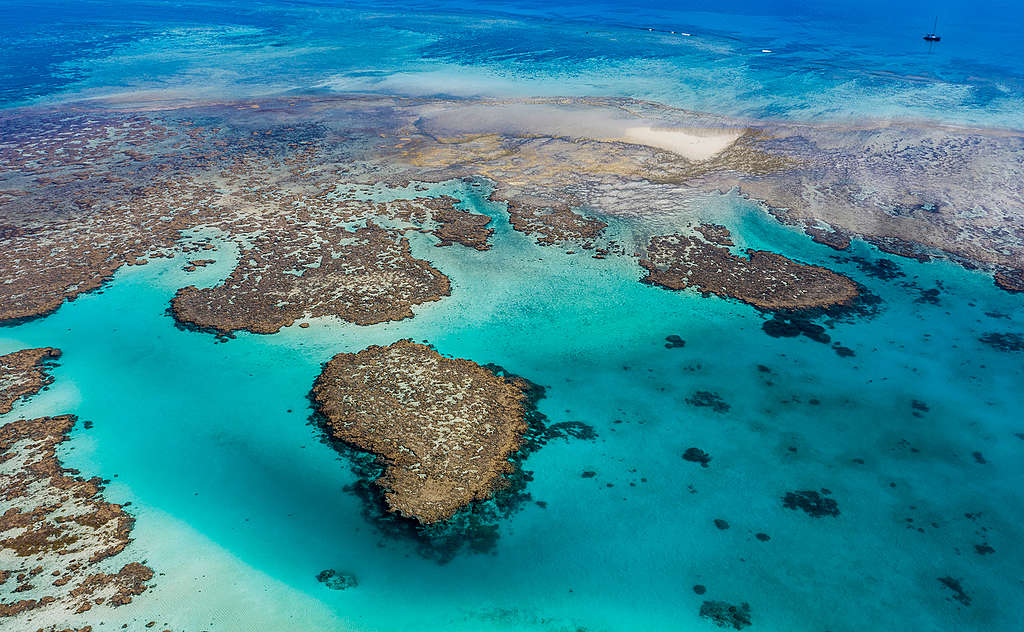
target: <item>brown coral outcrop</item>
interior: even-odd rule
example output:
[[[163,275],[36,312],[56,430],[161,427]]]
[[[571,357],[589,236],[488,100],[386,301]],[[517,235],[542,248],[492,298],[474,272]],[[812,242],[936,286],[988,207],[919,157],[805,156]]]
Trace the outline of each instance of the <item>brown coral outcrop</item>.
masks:
[[[858,286],[849,278],[822,267],[798,263],[780,254],[764,251],[747,250],[746,257],[736,256],[727,248],[710,243],[697,237],[674,234],[652,237],[647,248],[647,257],[639,262],[649,272],[643,281],[676,290],[692,287],[702,292],[734,298],[763,309],[774,310],[795,310],[826,307],[848,303],[858,296]]]
[[[458,209],[444,209],[433,212],[432,218],[440,225],[432,233],[440,240],[437,246],[442,247],[458,243],[482,251],[490,249],[488,241],[494,230],[486,227],[492,221],[489,216]]]
[[[357,353],[338,354],[327,363],[315,383],[311,396],[324,419],[324,425],[333,438],[381,457],[387,465],[383,476],[375,482],[384,489],[385,502],[392,510],[426,525],[444,520],[474,500],[487,499],[504,484],[503,476],[512,470],[509,458],[518,448],[526,430],[524,385],[496,374],[470,360],[446,358],[425,345],[403,340],[388,346],[372,346]]]
[[[577,244],[586,248],[593,247],[595,241],[602,233],[607,226],[605,222],[584,216],[574,211],[564,204],[557,204],[549,207],[528,205],[522,202],[509,200],[508,207],[510,222],[515,230],[533,236],[540,245],[570,245]]]
[[[242,252],[239,263],[223,284],[212,288],[201,289],[191,286],[179,290],[171,303],[175,318],[187,324],[223,332],[247,330],[257,333],[273,333],[303,317],[336,316],[353,323],[364,325],[412,317],[412,305],[437,300],[451,292],[448,278],[425,261],[411,257],[409,242],[397,233],[372,225],[351,232],[342,228],[317,228],[314,232],[298,225],[267,232],[256,239],[253,247]]]
[[[701,234],[709,242],[725,246],[732,246],[734,243],[731,238],[731,233],[724,225],[705,223],[695,227],[695,230]]]
[[[15,401],[35,394],[42,388],[52,382],[52,378],[47,375],[47,370],[54,365],[47,361],[59,358],[61,354],[60,350],[52,348],[38,348],[23,350],[0,356],[0,415],[10,412]]]
[[[1005,269],[995,273],[994,278],[995,284],[1006,291],[1015,293],[1024,292],[1024,269]]]
[[[16,575],[23,580],[0,583],[0,617],[14,617],[23,612],[48,612],[48,618],[59,618],[61,612],[83,612],[97,605],[117,606],[128,603],[147,588],[146,582],[153,578],[152,570],[137,562],[126,563],[117,573],[100,573],[98,564],[122,552],[129,542],[134,520],[121,506],[104,501],[99,478],[84,479],[61,467],[56,456],[56,447],[66,439],[76,417],[64,415],[15,421],[0,427],[0,547],[0,564],[6,576]]]

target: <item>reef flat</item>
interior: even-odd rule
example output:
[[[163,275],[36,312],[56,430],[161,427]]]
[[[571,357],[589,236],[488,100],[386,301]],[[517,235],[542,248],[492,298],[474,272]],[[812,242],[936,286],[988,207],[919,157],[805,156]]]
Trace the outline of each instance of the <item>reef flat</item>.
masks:
[[[544,245],[566,246],[576,244],[585,249],[593,249],[595,240],[600,237],[607,226],[605,222],[584,216],[574,211],[566,204],[556,205],[555,208],[527,204],[520,201],[508,201],[509,220],[513,228],[518,231],[534,237],[539,244]],[[492,193],[492,199],[501,199]]]
[[[862,238],[891,253],[921,259],[939,255],[991,271],[1000,288],[1019,291],[1024,258],[1024,236],[1013,214],[1022,206],[1022,138],[1007,132],[925,127],[795,125],[725,119],[631,100],[593,99],[490,101],[415,100],[384,97],[298,98],[168,109],[119,105],[68,112],[16,110],[0,115],[0,264],[11,276],[0,288],[0,320],[13,322],[50,313],[64,301],[100,287],[120,266],[146,264],[151,258],[210,250],[213,238],[235,242],[241,252],[237,267],[214,288],[181,287],[172,311],[183,324],[224,334],[239,330],[270,334],[303,318],[332,316],[362,325],[410,317],[416,304],[439,300],[450,292],[445,272],[411,256],[405,236],[410,230],[435,235],[440,246],[458,244],[485,251],[492,229],[489,218],[463,210],[460,200],[448,196],[380,202],[365,198],[365,188],[482,177],[491,180],[491,201],[506,203],[510,225],[545,245],[593,250],[598,258],[628,249],[607,232],[609,220],[626,217],[655,234],[687,200],[735,187],[759,200],[777,220],[801,227],[817,241],[845,250],[851,238]],[[770,275],[775,281],[740,299],[761,306],[816,305],[791,286],[810,282],[811,270],[786,261],[785,253],[752,253],[746,261],[717,244],[692,237],[686,284],[727,296],[739,295],[711,281],[719,276]],[[637,258],[649,262],[666,254],[664,238],[632,243]],[[853,293],[849,285],[817,269],[815,283],[829,283],[835,294],[824,303],[844,302]],[[689,139],[686,150],[676,147],[680,133]]]
[[[384,475],[375,482],[384,490],[384,499],[391,510],[426,525],[442,521],[473,501],[486,499],[506,483],[502,477],[513,469],[509,457],[518,449],[526,428],[523,383],[496,374],[469,360],[447,358],[424,345],[405,340],[383,347],[375,345],[354,354],[337,354],[326,364],[315,384],[311,395],[331,437],[378,456],[387,463]]]
[[[53,379],[46,372],[54,365],[49,361],[60,357],[60,350],[52,348],[39,348],[22,350],[0,356],[0,414],[9,413],[17,399],[29,397],[50,383]]]
[[[474,612],[482,595],[467,584],[504,585],[501,622],[517,629],[555,612],[569,629],[651,629],[689,614],[695,625],[838,629],[855,606],[822,601],[820,585],[839,585],[864,604],[881,591],[902,603],[913,628],[933,615],[961,622],[1004,621],[993,604],[1012,589],[999,586],[1015,562],[1013,508],[992,505],[1011,476],[1020,429],[1009,425],[1020,348],[1015,182],[982,195],[969,211],[962,190],[993,174],[913,180],[921,160],[990,161],[1012,176],[1017,136],[997,130],[959,130],[907,123],[854,127],[730,119],[623,99],[470,99],[299,96],[190,106],[96,102],[63,109],[28,108],[1,113],[0,262],[10,281],[0,285],[0,313],[19,349],[53,343],[77,358],[71,412],[97,423],[68,456],[81,471],[117,472],[139,507],[164,507],[259,571],[253,595],[280,578],[366,628],[380,628],[380,604],[418,591],[405,577],[429,578],[453,600],[422,599],[408,614],[446,623],[452,605]],[[167,595],[181,595],[236,575],[176,564],[176,556],[147,545],[144,563],[167,573],[156,593],[105,618],[119,623]],[[897,134],[893,125],[945,141],[949,156],[861,141]],[[607,598],[610,576],[635,583],[643,614]],[[310,544],[285,560],[265,546],[271,531]],[[177,527],[140,510],[136,538]],[[313,394],[318,428],[304,426],[303,399],[319,372]],[[886,191],[867,194],[895,165],[905,171]],[[144,429],[122,415],[124,406],[153,413]],[[815,191],[816,173],[856,192]],[[116,575],[125,565],[110,558],[88,574]],[[205,465],[169,482],[162,473],[192,462]],[[890,617],[892,602],[873,603],[865,619]],[[31,580],[24,599],[59,598]],[[539,408],[539,391],[497,365],[548,385]],[[79,620],[106,613],[115,590]],[[885,207],[898,186],[911,205]],[[897,542],[909,554],[884,554],[879,543]],[[451,629],[481,629],[473,613]],[[526,456],[553,438],[590,439],[556,444]],[[121,372],[117,384],[91,377]],[[964,494],[947,504],[948,488]]]
[[[647,248],[647,258],[640,264],[649,271],[644,281],[677,290],[694,287],[703,292],[734,298],[766,310],[802,310],[847,304],[858,296],[857,284],[849,278],[819,266],[800,264],[776,253],[749,250],[745,259],[732,254],[729,249],[695,237],[680,235],[654,236]],[[728,241],[729,233],[725,231],[716,235],[719,241]]]
[[[335,316],[362,325],[412,317],[411,305],[437,300],[450,293],[448,279],[428,263],[411,256],[407,239],[371,224],[353,231],[321,227],[314,232],[284,230],[279,233],[267,231],[254,239],[252,248],[242,253],[239,264],[223,284],[214,288],[199,289],[193,286],[182,288],[172,300],[173,314],[180,322],[202,328],[226,332],[244,329],[257,333],[273,333],[303,317]]]
[[[99,478],[83,479],[76,471],[63,468],[56,455],[58,445],[65,441],[76,419],[73,415],[14,420],[0,427],[0,592],[0,625],[15,624],[23,629],[66,620],[70,613],[80,614],[98,606],[115,607],[130,603],[133,598],[146,590],[155,573],[137,560],[125,563],[118,569],[109,565],[113,561],[122,562],[120,556],[129,542],[134,520],[121,505],[106,502],[102,496],[103,482]],[[20,392],[31,395],[43,386],[37,374],[30,371],[17,374],[3,373],[4,381],[16,381]],[[6,363],[9,357],[58,357],[56,349],[34,349],[0,357]]]

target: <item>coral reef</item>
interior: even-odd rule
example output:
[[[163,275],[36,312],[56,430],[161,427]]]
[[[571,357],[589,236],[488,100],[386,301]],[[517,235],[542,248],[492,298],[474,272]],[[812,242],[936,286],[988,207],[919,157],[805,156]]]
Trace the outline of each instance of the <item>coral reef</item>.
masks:
[[[524,386],[513,379],[504,378],[468,360],[445,358],[429,347],[406,340],[385,347],[373,346],[354,354],[338,354],[327,363],[315,384],[311,395],[332,437],[382,458],[387,465],[377,484],[385,490],[384,498],[390,510],[427,524],[443,521],[474,500],[490,498],[505,482],[502,476],[511,472],[510,456],[518,450],[527,427],[524,405]]]
[[[577,245],[587,249],[591,248],[607,226],[606,222],[586,217],[572,210],[565,204],[556,204],[549,206],[533,205],[509,200],[508,207],[510,222],[515,230],[534,237],[539,245]]]
[[[828,492],[820,492],[812,490],[787,492],[783,498],[783,507],[795,510],[799,509],[811,516],[817,518],[826,516],[837,517],[840,513],[838,505],[834,499],[828,497]]]
[[[61,467],[56,456],[56,446],[65,440],[76,419],[72,415],[13,421],[0,427],[0,507],[0,568],[9,580],[0,584],[4,599],[0,604],[0,617],[9,617],[30,611],[34,613],[84,612],[100,605],[114,607],[125,604],[147,589],[147,582],[153,578],[153,571],[141,563],[128,561],[115,573],[103,572],[101,563],[121,553],[129,543],[133,520],[120,505],[109,503],[103,499],[101,481],[96,478],[86,480]]]
[[[36,348],[23,350],[0,356],[0,415],[10,412],[16,400],[31,396],[53,381],[47,374],[47,370],[53,366],[52,360],[60,357],[61,353],[57,348]]]
[[[431,219],[439,225],[431,233],[439,239],[438,247],[445,247],[457,243],[481,251],[490,250],[489,238],[494,233],[494,229],[486,227],[492,219],[488,216],[454,208],[455,199],[448,196],[425,200],[424,205],[431,209]]]
[[[700,610],[700,616],[711,620],[717,627],[730,628],[740,630],[751,625],[750,608],[749,604],[743,603],[737,606],[723,601],[703,601]]]
[[[201,328],[227,332],[243,329],[258,333],[273,333],[303,317],[336,316],[353,323],[364,325],[412,317],[411,305],[438,300],[450,292],[449,279],[426,262],[412,257],[408,241],[394,232],[370,225],[351,232],[341,228],[320,229],[313,233],[291,224],[283,230],[267,232],[258,238],[252,248],[243,252],[238,265],[221,286],[203,289],[192,286],[180,289],[172,301],[172,310],[177,321]]]
[[[358,580],[354,574],[339,572],[333,569],[325,569],[316,575],[318,582],[322,583],[328,588],[334,590],[344,590],[358,586]]]
[[[647,247],[647,256],[639,262],[648,272],[645,282],[676,290],[693,287],[702,292],[737,299],[765,310],[799,310],[847,304],[858,296],[858,286],[849,278],[822,267],[797,263],[777,253],[749,250],[746,257],[735,256],[726,247],[718,246],[698,238],[676,234],[653,237]]]

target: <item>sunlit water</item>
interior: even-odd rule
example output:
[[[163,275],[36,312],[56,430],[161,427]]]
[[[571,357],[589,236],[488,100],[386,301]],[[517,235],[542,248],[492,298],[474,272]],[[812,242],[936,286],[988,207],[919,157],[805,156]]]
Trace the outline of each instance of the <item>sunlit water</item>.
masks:
[[[62,454],[68,466],[113,480],[106,494],[113,502],[129,501],[138,520],[129,554],[157,569],[156,589],[103,616],[106,622],[157,620],[175,629],[592,630],[708,629],[697,613],[704,599],[750,603],[755,630],[963,629],[1012,630],[1018,624],[1021,498],[1022,354],[995,350],[977,339],[986,332],[1022,331],[1024,300],[994,288],[991,277],[947,264],[894,261],[905,277],[880,281],[801,234],[778,225],[757,206],[734,196],[713,196],[680,211],[677,222],[713,218],[732,227],[741,247],[768,248],[851,275],[883,300],[876,314],[837,322],[827,333],[857,354],[849,358],[810,338],[771,338],[760,328],[765,316],[737,302],[647,286],[633,258],[565,254],[511,230],[502,205],[486,202],[487,188],[459,182],[434,186],[429,194],[452,192],[495,219],[492,251],[434,247],[432,238],[417,234],[412,250],[452,278],[452,297],[416,307],[413,318],[364,328],[325,318],[269,336],[243,334],[223,344],[210,335],[177,329],[165,309],[178,286],[216,284],[233,266],[231,246],[217,252],[218,264],[185,274],[181,258],[122,270],[104,291],[85,295],[47,317],[0,331],[0,352],[52,345],[65,351],[51,388],[6,417],[72,412],[95,425],[77,425]],[[403,338],[428,341],[444,354],[500,365],[548,388],[539,409],[553,421],[582,421],[596,428],[597,440],[555,440],[529,457],[531,503],[500,524],[500,538],[492,554],[461,553],[445,565],[419,556],[408,539],[386,537],[365,520],[360,499],[342,489],[354,480],[346,460],[320,441],[306,396],[323,362],[333,355]],[[829,488],[842,513],[820,519],[781,506],[786,491]],[[330,591],[314,577],[326,567],[356,574],[359,586],[345,591]],[[686,403],[698,391],[713,391],[731,406],[726,413]],[[974,601],[963,607],[937,579],[957,577]],[[680,458],[689,446],[712,455],[708,469]],[[874,261],[880,253],[856,242],[851,253]],[[938,304],[914,301],[939,285]],[[681,335],[686,347],[665,348],[666,335]],[[978,555],[974,544],[992,545],[995,554]],[[913,399],[929,409],[914,417]],[[376,191],[375,198],[413,193]]]
[[[835,322],[828,335],[856,354],[850,358],[806,337],[773,339],[762,331],[763,315],[741,303],[644,285],[635,258],[563,254],[510,230],[502,206],[486,202],[487,188],[449,182],[435,187],[494,217],[493,249],[435,248],[430,237],[416,235],[412,250],[452,278],[452,297],[416,307],[413,319],[361,328],[326,318],[268,336],[243,334],[221,345],[211,335],[177,329],[165,310],[182,285],[216,285],[233,267],[234,247],[223,244],[214,265],[185,274],[183,257],[120,270],[105,290],[83,296],[49,316],[0,331],[0,353],[41,345],[64,350],[52,387],[2,419],[72,412],[82,419],[61,452],[66,465],[113,480],[105,496],[126,503],[138,519],[126,557],[143,559],[157,571],[156,588],[103,616],[106,629],[153,620],[177,630],[704,630],[713,626],[697,614],[704,599],[750,604],[754,630],[1017,630],[1023,593],[1021,549],[1024,354],[993,349],[978,340],[987,332],[1024,332],[1024,299],[995,289],[990,276],[941,262],[892,261],[901,278],[875,279],[846,257],[882,257],[860,241],[842,255],[778,224],[754,204],[732,196],[712,196],[681,206],[658,230],[709,220],[729,225],[740,247],[766,248],[850,275],[882,300],[876,313]],[[865,118],[920,118],[960,124],[1024,127],[1018,5],[1011,3],[815,3],[814,7],[739,2],[707,7],[651,1],[643,3],[426,2],[345,4],[321,2],[11,2],[0,5],[0,105],[6,107],[96,97],[181,103],[314,91],[465,96],[624,96],[734,116],[837,121]],[[530,503],[501,524],[493,554],[461,553],[445,565],[417,555],[413,541],[384,536],[365,519],[348,462],[320,440],[306,396],[321,365],[333,355],[404,338],[428,341],[444,354],[502,366],[548,388],[539,409],[553,421],[581,421],[595,427],[597,440],[554,440],[528,458]],[[786,491],[830,489],[841,515],[817,518],[781,506]],[[358,587],[334,592],[315,579],[326,567],[356,574]],[[697,390],[717,393],[730,407],[725,413],[687,403]],[[939,577],[959,578],[972,605],[955,602]],[[919,39],[937,14],[944,42],[930,47]],[[692,446],[712,455],[708,469],[680,458]],[[609,219],[626,244],[637,226]],[[666,335],[686,339],[683,348],[665,348]],[[376,199],[413,193],[377,190]]]
[[[768,3],[740,0],[716,4],[651,0],[637,2],[493,0],[469,3],[461,0],[341,2],[327,0],[254,2],[189,0],[173,3],[154,0],[80,1],[32,0],[0,4],[0,106],[106,96],[137,102],[152,99],[175,102],[325,91],[458,96],[617,96],[647,99],[673,106],[730,115],[795,119],[920,118],[963,124],[1024,127],[1024,49],[1015,45],[1024,16],[1022,4],[1003,0],[970,3],[956,0],[902,2],[830,0],[812,3]],[[944,41],[931,45],[921,38],[932,26],[936,17]]]

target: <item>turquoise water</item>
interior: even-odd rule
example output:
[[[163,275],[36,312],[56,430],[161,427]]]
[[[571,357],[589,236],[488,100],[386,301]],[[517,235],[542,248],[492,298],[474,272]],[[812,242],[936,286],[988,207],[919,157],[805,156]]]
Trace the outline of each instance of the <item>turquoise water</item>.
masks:
[[[509,228],[502,206],[484,201],[488,191],[462,183],[444,183],[431,193],[457,192],[471,208],[496,217],[492,251],[433,247],[431,237],[415,235],[413,251],[452,278],[452,297],[416,307],[416,318],[364,328],[325,318],[269,336],[245,334],[221,344],[213,336],[177,329],[165,309],[178,286],[216,284],[234,265],[229,245],[216,254],[217,264],[186,275],[181,259],[122,269],[104,291],[85,295],[43,319],[0,330],[0,352],[52,345],[64,350],[53,388],[15,409],[9,416],[72,412],[95,425],[77,426],[62,455],[68,465],[112,480],[107,497],[129,502],[138,520],[128,555],[146,559],[158,572],[156,589],[103,619],[167,622],[175,630],[323,629],[386,630],[702,630],[714,627],[697,615],[703,599],[750,603],[755,630],[1015,630],[1020,600],[1021,448],[1022,354],[998,351],[977,341],[984,332],[1022,331],[1024,299],[995,289],[990,277],[943,262],[894,261],[903,278],[878,280],[737,196],[712,196],[679,211],[673,222],[712,218],[730,226],[743,247],[768,248],[851,275],[883,300],[876,314],[837,321],[827,333],[857,354],[846,358],[810,338],[770,338],[762,330],[763,315],[736,302],[647,287],[633,258],[599,260],[540,247]],[[461,553],[446,565],[421,557],[408,539],[386,537],[364,519],[360,499],[342,489],[355,480],[345,460],[320,441],[305,397],[322,363],[334,354],[407,337],[430,341],[442,353],[501,365],[548,388],[539,409],[553,421],[582,421],[596,428],[596,440],[554,440],[528,458],[532,502],[500,524],[500,538],[492,554]],[[781,506],[785,492],[825,487],[840,506],[840,516],[817,518]],[[358,588],[331,592],[314,578],[325,567],[357,574]],[[731,406],[725,413],[686,403],[696,391],[713,391]],[[959,577],[973,604],[961,607],[937,579]],[[690,446],[712,455],[708,469],[680,458]],[[881,254],[857,242],[850,253],[874,262]],[[938,304],[914,301],[941,282]],[[666,349],[665,337],[674,333],[687,341],[684,348]],[[912,400],[924,401],[929,410],[915,418]],[[982,556],[973,547],[984,542],[997,552]]]
[[[413,251],[452,278],[452,297],[416,307],[416,318],[362,328],[326,318],[270,336],[243,334],[228,342],[176,328],[166,312],[171,295],[184,284],[215,285],[233,268],[235,248],[221,243],[217,264],[185,274],[183,257],[120,270],[104,291],[88,294],[44,318],[0,330],[0,352],[49,345],[64,350],[52,387],[3,418],[73,412],[94,426],[77,425],[62,454],[67,466],[111,479],[107,498],[128,503],[138,519],[127,558],[144,559],[157,571],[156,588],[103,618],[106,629],[153,620],[175,630],[713,630],[697,613],[704,599],[750,603],[754,630],[1018,630],[1024,601],[1022,535],[1024,356],[980,343],[984,333],[1024,332],[1024,297],[996,290],[990,276],[942,262],[921,263],[885,256],[863,242],[840,254],[776,223],[755,204],[732,195],[708,195],[642,226],[606,217],[627,251],[651,231],[669,232],[701,220],[728,224],[740,248],[765,248],[850,275],[881,300],[874,313],[837,319],[827,333],[853,357],[808,338],[771,338],[762,331],[763,314],[735,302],[646,286],[635,259],[564,254],[510,230],[502,206],[486,202],[487,189],[451,181],[432,187],[496,218],[492,251],[434,247],[430,236],[414,235]],[[0,107],[57,106],[82,98],[189,105],[279,94],[362,93],[467,97],[618,96],[740,117],[842,122],[893,118],[1024,129],[1024,53],[1014,45],[1024,14],[1019,2],[905,2],[728,3],[461,1],[374,2],[34,1],[0,3]],[[445,565],[419,555],[415,541],[378,532],[349,486],[355,481],[349,462],[320,440],[306,397],[321,364],[335,354],[406,338],[430,341],[441,353],[505,367],[547,388],[539,409],[553,422],[580,421],[595,427],[597,439],[553,440],[528,458],[530,502],[500,524],[497,546],[487,555],[463,551]],[[815,518],[781,505],[787,491],[824,489],[838,502],[840,516]],[[356,574],[359,587],[333,592],[315,579],[326,567]],[[726,413],[688,403],[698,391],[714,392],[730,406]],[[954,601],[939,577],[956,577],[973,600],[968,607]],[[903,277],[876,279],[866,266],[882,259]],[[937,15],[943,43],[930,47],[919,39]],[[692,446],[712,455],[708,469],[680,458]],[[363,192],[377,200],[418,193],[377,188]],[[683,348],[665,348],[669,334],[687,340]]]

